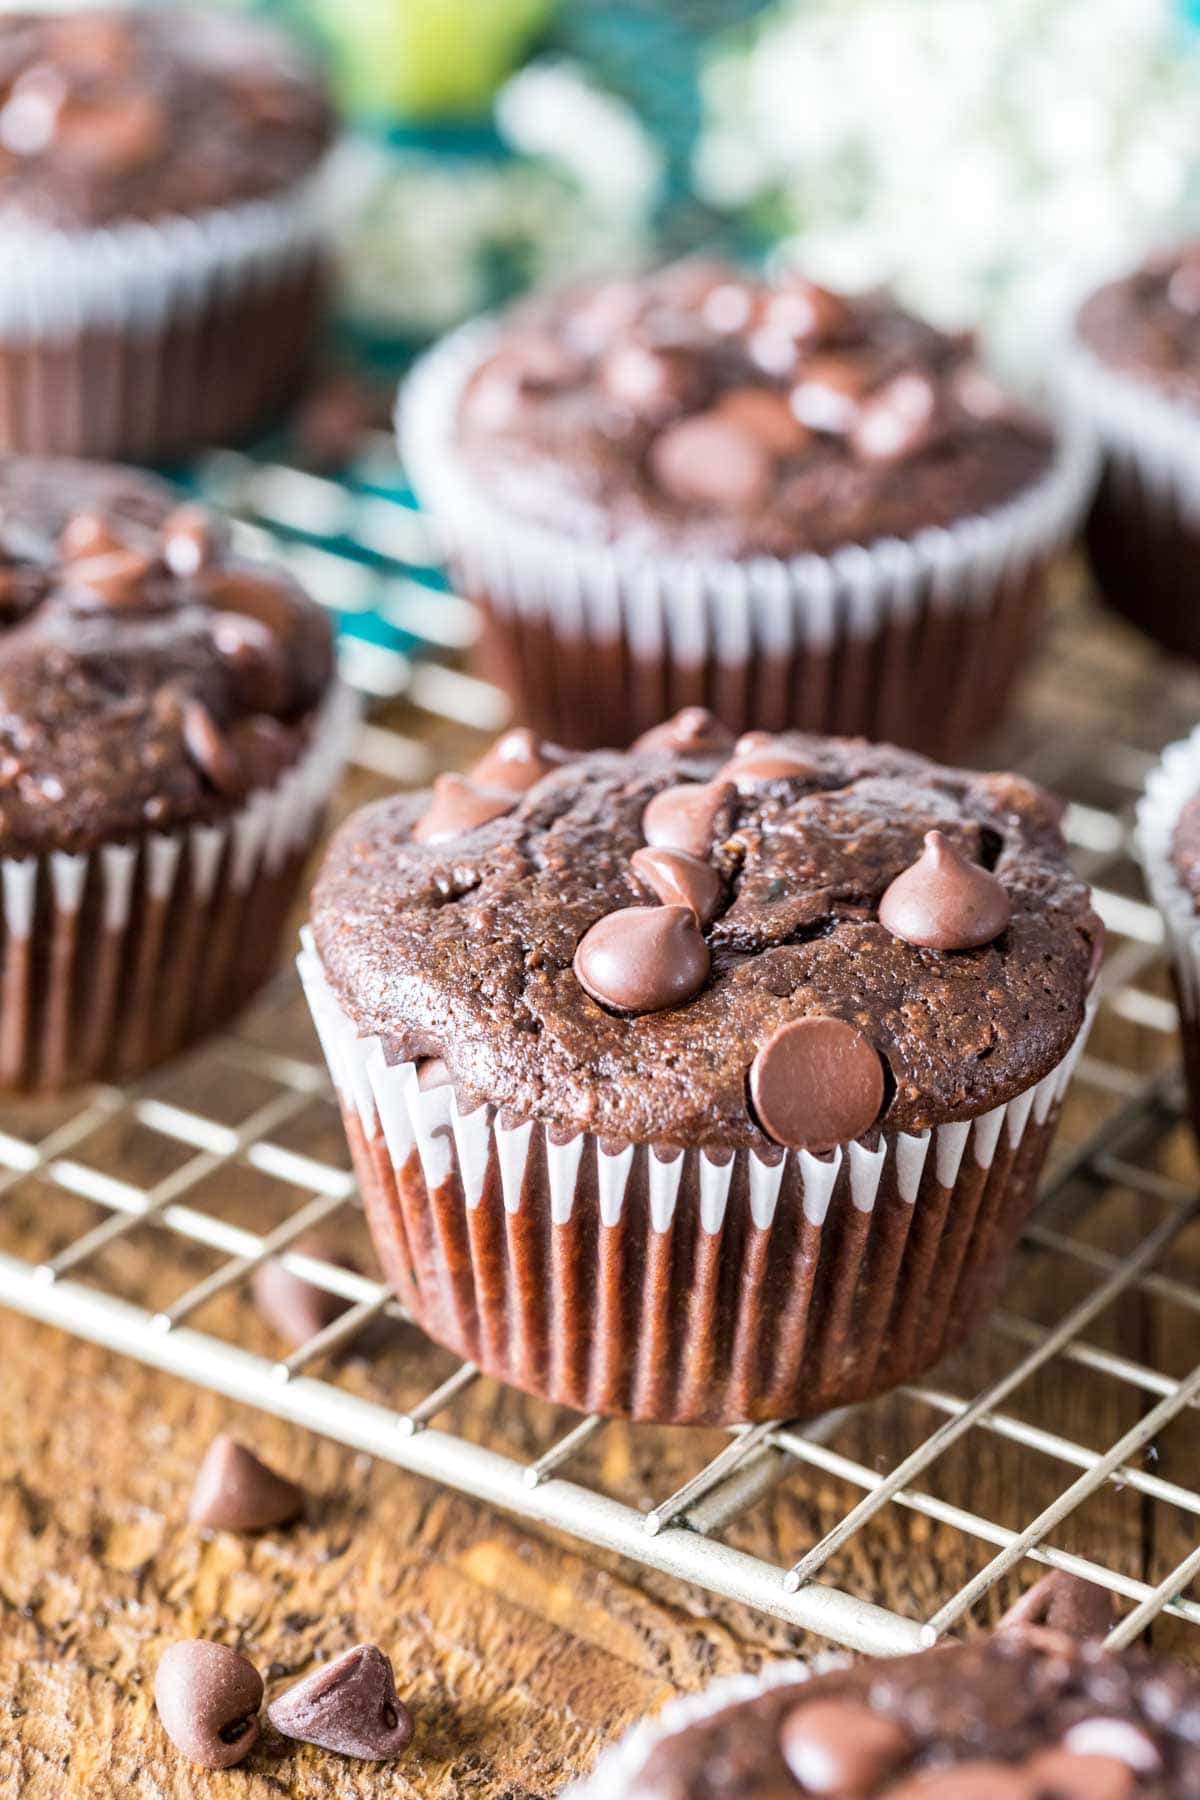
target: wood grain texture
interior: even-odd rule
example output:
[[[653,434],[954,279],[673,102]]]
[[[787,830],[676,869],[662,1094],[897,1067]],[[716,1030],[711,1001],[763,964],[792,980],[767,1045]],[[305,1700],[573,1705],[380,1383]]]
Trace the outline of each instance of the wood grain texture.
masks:
[[[0,1313],[0,1795],[33,1800],[184,1800],[215,1795],[333,1800],[364,1794],[438,1800],[548,1800],[629,1722],[716,1675],[818,1647],[788,1626],[442,1492],[420,1480],[10,1314]],[[390,1654],[418,1727],[413,1751],[396,1766],[369,1767],[284,1743],[269,1731],[243,1768],[213,1776],[181,1762],[159,1729],[150,1698],[157,1657],[171,1640],[206,1634],[243,1647],[275,1689],[356,1640],[375,1640]],[[1051,659],[1030,687],[1006,757],[1055,730],[1066,758],[1089,730],[1152,745],[1200,715],[1200,682],[1173,675],[1123,627],[1086,622],[1073,601],[1056,615]],[[993,1554],[994,1544],[892,1505],[829,1566],[825,1578],[915,1618],[926,1616]],[[200,1532],[185,1523],[191,1479],[210,1440],[230,1430],[303,1485],[312,1498],[300,1524],[256,1538]],[[1077,1470],[987,1431],[973,1431],[920,1485],[986,1519],[1017,1528],[1064,1488]],[[1117,1481],[1064,1524],[1051,1541],[1141,1579],[1157,1580],[1196,1542],[1195,1518],[1143,1499]],[[609,1426],[570,1471],[635,1505],[663,1498],[723,1443],[719,1434]],[[1056,1361],[1009,1399],[1007,1412],[1102,1451],[1151,1404],[1132,1386]],[[731,1542],[787,1566],[845,1513],[859,1490],[818,1470],[796,1470],[728,1533]],[[158,1304],[216,1266],[210,1253],[145,1225],[98,1258],[86,1278]],[[1200,1358],[1198,1315],[1132,1295],[1095,1323],[1089,1340],[1181,1375]],[[371,1353],[322,1370],[359,1394],[401,1405],[429,1391],[451,1365],[415,1333],[399,1327]],[[102,1217],[98,1209],[31,1178],[0,1197],[0,1247],[26,1256],[50,1253]],[[453,1426],[518,1454],[535,1455],[570,1418],[480,1381],[455,1408]],[[839,1427],[833,1447],[871,1469],[888,1469],[943,1416],[925,1402],[896,1398],[864,1409]],[[152,1091],[235,1122],[270,1095],[254,1078],[230,1091],[229,1072],[204,1053],[159,1078]],[[187,1152],[120,1116],[77,1152],[92,1165],[146,1182],[175,1168]],[[1096,1279],[1065,1259],[1021,1254],[1006,1298],[1023,1317],[1049,1324]],[[225,1218],[265,1229],[297,1199],[249,1168],[229,1166],[197,1198]],[[1153,1203],[1115,1187],[1069,1215],[1070,1228],[1089,1243],[1126,1251],[1159,1215]],[[937,1374],[930,1387],[965,1394],[1012,1361],[1013,1344],[994,1328]],[[248,1039],[312,1051],[302,1007],[285,987],[247,1017]],[[334,1107],[315,1099],[278,1136],[288,1147],[345,1162]],[[273,1344],[244,1296],[234,1292],[205,1308],[196,1325],[263,1351]],[[1151,1068],[1174,1052],[1156,1032],[1108,1018],[1100,1028],[1099,1053]],[[1191,1484],[1197,1467],[1195,1412],[1164,1434],[1145,1466]],[[1181,1127],[1153,1147],[1157,1166],[1194,1181],[1195,1155]],[[43,1132],[63,1111],[0,1107],[5,1131]],[[974,1624],[986,1623],[1037,1571],[1027,1562],[983,1606]],[[1077,1139],[1104,1108],[1095,1095],[1074,1100],[1064,1130]],[[1200,1232],[1189,1231],[1172,1267],[1200,1274]],[[1166,1624],[1159,1638],[1195,1656],[1200,1632]],[[359,1220],[338,1225],[367,1267]],[[450,734],[438,751],[462,760],[468,744]]]

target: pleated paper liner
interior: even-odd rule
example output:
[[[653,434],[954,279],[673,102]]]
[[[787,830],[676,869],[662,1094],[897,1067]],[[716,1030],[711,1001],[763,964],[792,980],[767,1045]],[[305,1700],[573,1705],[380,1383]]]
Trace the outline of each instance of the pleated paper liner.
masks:
[[[1079,341],[1074,339],[1063,358],[1056,391],[1065,416],[1097,439],[1103,456],[1099,484],[1086,524],[1086,543],[1095,577],[1109,603],[1142,630],[1169,648],[1200,659],[1200,613],[1197,609],[1193,573],[1200,559],[1200,416],[1186,405],[1107,365]]]
[[[999,509],[939,528],[819,555],[738,560],[662,555],[582,542],[506,514],[473,480],[455,449],[455,420],[463,387],[493,341],[495,326],[486,320],[453,334],[418,364],[401,395],[397,418],[401,452],[416,492],[433,517],[455,581],[483,610],[489,671],[510,691],[521,718],[554,741],[583,746],[623,744],[685,705],[706,704],[735,731],[794,727],[901,743],[946,759],[987,734],[1003,715],[1016,674],[1034,638],[1047,570],[1082,518],[1096,468],[1088,436],[1067,436],[1044,479]]]
[[[1135,843],[1150,893],[1163,918],[1166,946],[1180,1012],[1180,1029],[1193,1121],[1200,1134],[1200,924],[1194,899],[1175,870],[1171,851],[1173,834],[1183,808],[1200,789],[1200,726],[1188,738],[1169,745],[1149,775],[1137,812]]]
[[[339,687],[315,717],[308,749],[274,788],[254,793],[243,807],[221,822],[103,844],[89,853],[0,858],[0,1087],[54,1091],[78,1081],[127,1079],[171,1055],[236,1012],[274,967],[302,871],[319,835],[325,808],[341,769],[357,710],[353,695]]]
[[[244,437],[282,408],[302,377],[327,312],[331,218],[342,162],[334,151],[317,171],[283,194],[197,214],[68,231],[7,223],[0,225],[0,451],[154,460]]]
[[[380,1040],[359,1037],[324,978],[316,951],[306,941],[300,971],[341,1103],[372,1236],[389,1282],[429,1336],[508,1383],[576,1409],[649,1421],[716,1424],[816,1414],[881,1393],[930,1367],[966,1337],[991,1299],[1030,1206],[1084,1032],[1060,1065],[1015,1099],[976,1119],[917,1134],[884,1132],[826,1155],[782,1151],[769,1160],[751,1151],[662,1153],[647,1145],[613,1145],[584,1132],[565,1140],[542,1123],[507,1121],[490,1105],[462,1114],[448,1085],[421,1092],[415,1064],[388,1065]]]

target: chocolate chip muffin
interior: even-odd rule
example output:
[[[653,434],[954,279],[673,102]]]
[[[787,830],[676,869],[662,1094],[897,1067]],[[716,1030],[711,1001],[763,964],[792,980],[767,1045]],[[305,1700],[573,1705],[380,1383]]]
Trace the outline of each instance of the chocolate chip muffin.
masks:
[[[1188,1667],[1140,1653],[1107,1654],[1091,1630],[1104,1631],[1104,1597],[1079,1598],[1048,1586],[1069,1580],[1055,1575],[1030,1592],[1037,1611],[1065,1614],[1068,1628],[1024,1622],[1022,1603],[994,1633],[980,1640],[821,1673],[811,1678],[803,1665],[783,1665],[760,1678],[716,1684],[709,1694],[673,1704],[658,1725],[645,1726],[602,1760],[591,1781],[571,1791],[577,1800],[782,1800],[789,1795],[822,1795],[834,1800],[1156,1800],[1186,1800],[1200,1792],[1200,1753],[1195,1726],[1200,1714],[1200,1679]]]
[[[217,12],[86,6],[68,12],[6,11],[0,30],[0,450],[159,459],[247,434],[285,402],[303,373],[323,317],[327,284],[323,182],[334,123],[324,87],[278,32]]]
[[[0,467],[0,1086],[43,1089],[137,1073],[228,1016],[266,976],[338,766],[349,719],[346,699],[335,690],[331,633],[324,614],[280,570],[235,558],[218,521],[151,477],[91,464],[17,458]]]
[[[1136,271],[1099,289],[1080,309],[1061,381],[1065,413],[1098,438],[1103,454],[1101,478],[1085,531],[1091,565],[1104,598],[1130,621],[1171,650],[1200,658],[1200,634],[1190,574],[1200,553],[1200,532],[1195,521],[1195,470],[1200,431],[1200,241],[1156,255]]]
[[[645,736],[629,753],[567,754],[524,731],[508,735],[471,773],[363,810],[336,835],[317,880],[303,973],[342,1102],[370,1225],[388,1277],[431,1336],[513,1384],[581,1409],[667,1422],[719,1422],[815,1414],[908,1381],[962,1339],[992,1293],[1029,1206],[1085,1020],[1100,931],[1086,888],[1069,873],[1055,802],[1021,777],[953,772],[899,749],[798,734],[733,736],[695,708]]]
[[[1150,894],[1163,916],[1165,941],[1180,1015],[1180,1031],[1193,1123],[1200,1136],[1200,726],[1188,739],[1169,745],[1150,774],[1138,809],[1135,843]]]
[[[415,487],[442,527],[456,579],[483,607],[493,665],[535,727],[565,743],[592,745],[624,741],[679,705],[705,703],[733,726],[863,732],[945,756],[994,725],[1034,629],[1045,566],[1078,517],[1091,460],[998,388],[977,363],[968,340],[940,333],[878,294],[850,301],[794,274],[771,284],[724,265],[693,260],[646,276],[580,284],[457,334],[419,365],[400,404],[400,443]]]

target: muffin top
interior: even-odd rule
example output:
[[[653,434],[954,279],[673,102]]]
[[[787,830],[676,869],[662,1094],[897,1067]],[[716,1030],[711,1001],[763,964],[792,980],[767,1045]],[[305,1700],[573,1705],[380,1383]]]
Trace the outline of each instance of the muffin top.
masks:
[[[164,483],[132,471],[69,461],[13,458],[0,462],[0,854],[17,856],[54,849],[80,851],[122,835],[220,819],[290,766],[310,738],[312,714],[333,678],[332,636],[326,616],[281,570],[233,558],[219,523],[201,507],[183,504]]]
[[[1200,406],[1200,241],[1154,255],[1134,272],[1102,287],[1084,303],[1077,317],[1077,333],[1092,352],[1111,368],[1155,386],[1171,398],[1191,406]]]
[[[857,1666],[793,1685],[779,1685],[715,1713],[658,1743],[628,1787],[606,1790],[610,1800],[781,1800],[785,1795],[822,1794],[830,1800],[1155,1800],[1183,1800],[1200,1792],[1200,1678],[1180,1664],[1140,1655],[1118,1656],[1056,1630],[1034,1627],[1000,1630],[985,1640]]]
[[[579,285],[517,306],[461,394],[456,427],[457,451],[488,494],[511,514],[584,540],[726,557],[766,554],[784,557],[913,533],[997,508],[1035,483],[1051,462],[1049,429],[1002,392],[978,366],[969,338],[947,335],[909,315],[883,294],[845,299],[797,275],[768,283],[719,263],[688,261],[646,276]]]
[[[284,35],[226,14],[155,8],[90,7],[68,13],[6,12],[0,22],[0,219],[63,228],[99,227],[121,220],[189,214],[266,196],[287,188],[311,170],[333,138],[333,116],[323,86]]]
[[[1020,776],[952,771],[895,748],[798,734],[733,738],[701,709],[688,709],[623,753],[566,754],[517,731],[502,740],[467,777],[442,776],[432,792],[389,798],[356,814],[334,838],[316,885],[312,921],[321,962],[340,1002],[362,1032],[381,1035],[393,1060],[441,1058],[464,1111],[484,1101],[572,1133],[584,1128],[615,1140],[686,1146],[825,1149],[881,1128],[912,1130],[983,1114],[1029,1086],[1059,1063],[1079,1031],[1101,931],[1085,886],[1070,873],[1054,800]]]

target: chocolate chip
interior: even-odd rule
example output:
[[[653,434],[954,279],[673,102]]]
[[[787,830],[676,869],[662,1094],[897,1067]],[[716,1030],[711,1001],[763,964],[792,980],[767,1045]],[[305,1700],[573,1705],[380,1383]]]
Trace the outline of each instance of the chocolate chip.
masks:
[[[484,364],[468,387],[464,402],[464,416],[469,423],[485,431],[502,430],[514,424],[533,399],[568,384],[579,375],[579,364],[565,347],[546,337],[530,337],[507,345]]]
[[[636,751],[651,751],[666,750],[699,755],[724,752],[733,745],[733,734],[706,708],[699,706],[686,707],[669,719],[639,736],[632,747]]]
[[[920,1774],[887,1790],[887,1800],[1042,1800],[1021,1769],[995,1762],[978,1760],[960,1763]]]
[[[249,1660],[225,1645],[197,1638],[170,1645],[159,1661],[155,1681],[155,1701],[163,1727],[176,1747],[193,1762],[212,1769],[229,1768],[243,1759],[259,1737],[258,1713],[263,1694],[263,1681]]]
[[[766,302],[763,315],[763,329],[785,335],[798,345],[808,346],[836,342],[857,333],[858,325],[855,309],[850,301],[803,276],[793,275],[780,280]]]
[[[1076,1756],[1097,1756],[1116,1760],[1143,1775],[1156,1774],[1161,1768],[1161,1758],[1154,1744],[1144,1731],[1125,1719],[1099,1716],[1079,1721],[1066,1732],[1061,1746]]]
[[[706,784],[683,784],[663,790],[649,802],[643,814],[642,831],[648,846],[681,851],[704,860],[709,855],[721,815],[728,816],[736,790],[730,782],[717,780]]]
[[[224,1433],[215,1438],[199,1470],[191,1498],[188,1517],[193,1524],[250,1533],[293,1521],[302,1510],[303,1496],[300,1488],[268,1467],[253,1452]]]
[[[748,386],[727,390],[716,407],[719,415],[732,421],[741,429],[760,440],[772,455],[782,457],[801,455],[813,442],[814,434],[795,417],[786,395],[778,389]]]
[[[1037,1581],[1009,1608],[1000,1621],[998,1629],[1027,1626],[1043,1626],[1082,1639],[1106,1637],[1112,1628],[1114,1617],[1112,1598],[1107,1589],[1062,1571],[1052,1570]]]
[[[57,115],[53,142],[56,150],[66,159],[107,174],[122,174],[149,164],[165,146],[168,116],[161,102],[151,93],[126,92],[109,100],[86,101],[75,96],[68,99]]]
[[[701,925],[708,923],[717,911],[721,896],[721,880],[710,863],[676,850],[648,847],[637,850],[631,859],[631,868],[636,878],[653,892],[661,904],[668,906],[681,905],[691,909]]]
[[[124,546],[113,550],[79,557],[66,563],[63,577],[73,599],[81,599],[89,603],[115,609],[141,605],[144,599],[145,582],[157,566],[154,558],[130,547]]]
[[[899,1721],[871,1711],[869,1707],[847,1700],[815,1700],[800,1704],[784,1718],[780,1733],[780,1749],[791,1772],[806,1794],[839,1796],[874,1791],[910,1757],[914,1747],[911,1735]]]
[[[1078,1755],[1059,1749],[1050,1749],[1034,1755],[1022,1766],[1029,1784],[1024,1793],[1038,1797],[1050,1796],[1052,1800],[1132,1800],[1138,1788],[1137,1777],[1127,1764],[1113,1758],[1091,1755]]]
[[[413,827],[412,837],[421,844],[434,845],[449,841],[512,810],[517,798],[511,790],[477,788],[467,777],[456,774],[444,774],[435,779],[430,807]]]
[[[996,877],[968,859],[942,832],[934,830],[925,834],[923,853],[917,862],[894,879],[880,899],[879,922],[894,936],[912,945],[945,951],[973,948],[992,942],[1010,923],[1012,907],[1006,890]]]
[[[352,1648],[314,1672],[274,1700],[268,1708],[268,1719],[283,1735],[346,1755],[371,1760],[386,1760],[400,1755],[413,1739],[413,1717],[397,1696],[392,1665],[376,1646],[363,1644]]]
[[[916,370],[899,374],[872,395],[862,408],[850,436],[852,450],[861,460],[882,463],[902,461],[929,447],[937,435],[938,401],[936,390],[928,377]]]
[[[653,1012],[688,1001],[703,985],[709,974],[710,956],[694,912],[687,906],[627,907],[601,918],[580,940],[574,958],[574,971],[582,987],[599,1003],[633,1013]]]
[[[225,794],[235,794],[242,791],[244,784],[241,770],[221,731],[206,706],[193,698],[183,705],[181,721],[184,745],[190,759],[214,789]]]
[[[213,518],[205,507],[187,503],[173,511],[164,522],[162,529],[163,558],[172,573],[182,578],[194,575],[212,560],[217,541]]]
[[[650,458],[654,478],[665,492],[681,503],[715,506],[724,510],[748,511],[762,504],[770,494],[773,474],[773,457],[761,439],[734,420],[715,410],[684,419],[664,430],[651,445]]]
[[[759,309],[759,294],[754,285],[744,281],[725,281],[710,289],[704,298],[701,310],[705,324],[713,331],[726,337],[746,332],[754,320]]]
[[[862,357],[823,355],[807,361],[789,395],[791,408],[799,421],[814,431],[832,434],[844,434],[852,430],[859,415],[860,404],[870,388],[875,373],[873,365]]]
[[[65,561],[72,562],[126,552],[129,547],[117,533],[112,524],[103,514],[91,511],[84,511],[73,516],[64,528],[59,541],[59,553]]]
[[[747,743],[745,739],[740,742],[734,757],[719,771],[716,779],[732,782],[741,793],[747,793],[766,783],[786,779],[813,779],[817,772],[811,760],[777,740],[768,737],[765,742]]]
[[[518,793],[528,790],[565,760],[560,753],[547,754],[547,745],[528,728],[518,727],[504,734],[470,770],[469,780],[477,785]]]
[[[616,345],[604,360],[600,373],[600,380],[607,397],[638,419],[660,422],[696,404],[703,396],[707,383],[702,363],[693,352],[678,346],[656,346],[634,340]]]
[[[291,1348],[304,1344],[345,1312],[351,1302],[294,1273],[272,1257],[258,1266],[253,1275],[251,1285],[252,1296],[261,1315]],[[344,1269],[352,1269],[354,1265],[337,1246],[323,1239],[314,1237],[302,1240],[292,1247],[300,1253]]]
[[[255,711],[274,712],[285,710],[288,697],[288,681],[286,664],[279,638],[261,621],[241,612],[213,611],[209,616],[209,626],[215,649],[236,677],[236,688],[240,704]]]
[[[823,1152],[860,1137],[876,1120],[884,1099],[884,1079],[881,1058],[865,1036],[854,1026],[837,1018],[810,1017],[794,1020],[778,1028],[757,1053],[750,1071],[750,1093],[760,1127],[775,1141],[791,1148]]]

